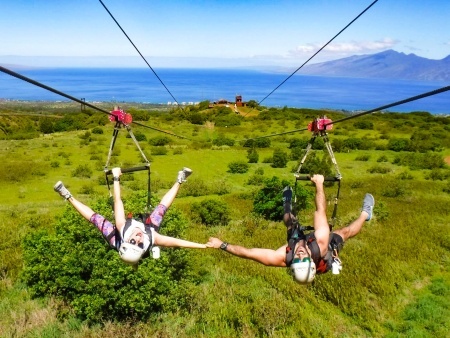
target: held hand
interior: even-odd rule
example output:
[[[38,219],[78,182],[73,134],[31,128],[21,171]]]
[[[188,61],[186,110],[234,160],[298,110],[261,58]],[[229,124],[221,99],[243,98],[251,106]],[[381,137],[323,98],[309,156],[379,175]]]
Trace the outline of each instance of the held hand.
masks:
[[[210,237],[207,243],[206,242],[206,247],[212,248],[216,248],[216,249],[220,248],[220,246],[223,242],[219,239],[214,237]]]
[[[122,175],[121,168],[117,167],[118,168],[113,168],[111,171],[114,177],[120,177]]]
[[[323,184],[324,180],[324,176],[319,174],[316,174],[311,177],[311,181],[315,183],[316,185],[319,184]]]

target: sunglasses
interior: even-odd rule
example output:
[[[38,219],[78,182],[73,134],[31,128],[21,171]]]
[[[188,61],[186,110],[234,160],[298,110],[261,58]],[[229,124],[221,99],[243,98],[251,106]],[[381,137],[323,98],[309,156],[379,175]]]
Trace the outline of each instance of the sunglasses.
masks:
[[[139,248],[143,249],[144,245],[143,243],[136,244],[136,243],[135,239],[132,239],[128,242],[133,245],[137,245]]]

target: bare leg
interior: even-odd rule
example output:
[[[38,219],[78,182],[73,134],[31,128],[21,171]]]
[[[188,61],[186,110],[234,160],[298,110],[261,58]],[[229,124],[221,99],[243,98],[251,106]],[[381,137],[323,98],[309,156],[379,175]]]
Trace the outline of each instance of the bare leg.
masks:
[[[76,199],[77,198],[71,197],[68,200],[72,205],[86,220],[90,221],[90,220],[92,216],[95,212],[92,209]]]
[[[171,189],[165,194],[160,203],[161,204],[165,206],[168,209],[171,205],[176,197],[178,192],[181,185],[180,183],[176,182],[175,182]]]
[[[359,217],[349,225],[341,229],[336,230],[333,232],[339,235],[343,238],[344,242],[348,239],[355,236],[361,231],[362,227],[368,216],[368,212],[362,211]]]
[[[314,213],[314,234],[322,256],[326,254],[328,250],[328,245],[330,233],[330,229],[328,223],[326,212],[326,202],[324,189],[323,185],[324,179],[323,175],[314,175],[310,180],[315,183],[316,190],[315,199],[316,209]]]

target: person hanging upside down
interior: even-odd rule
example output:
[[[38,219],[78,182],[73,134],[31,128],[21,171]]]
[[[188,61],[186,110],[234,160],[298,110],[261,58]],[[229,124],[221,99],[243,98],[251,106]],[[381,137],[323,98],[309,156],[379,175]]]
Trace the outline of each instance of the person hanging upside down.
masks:
[[[326,211],[326,202],[323,184],[325,176],[319,175],[312,175],[311,180],[315,185],[315,202],[316,208],[313,219],[314,231],[305,235],[300,227],[296,218],[291,212],[292,208],[291,202],[292,194],[290,187],[286,187],[283,192],[284,208],[285,212],[283,220],[287,228],[287,244],[275,250],[260,248],[249,248],[225,242],[212,236],[206,245],[213,248],[219,248],[229,253],[242,258],[250,259],[268,266],[281,267],[289,267],[294,280],[301,284],[308,284],[314,280],[316,273],[325,273],[331,269],[337,275],[342,268],[339,253],[345,241],[359,233],[365,221],[369,221],[373,216],[374,198],[370,193],[365,195],[359,217],[346,227],[330,232],[330,227],[327,220]]]
[[[169,191],[165,194],[160,203],[151,214],[149,218],[148,226],[134,219],[126,219],[123,203],[121,199],[120,178],[122,173],[120,168],[112,168],[114,189],[113,193],[114,205],[115,225],[101,215],[96,213],[92,209],[76,199],[72,195],[62,182],[58,181],[54,186],[54,190],[65,199],[69,201],[76,210],[87,220],[98,228],[110,246],[118,251],[121,258],[124,262],[132,265],[136,265],[145,253],[155,247],[176,247],[206,249],[206,245],[188,241],[159,234],[160,225],[166,212],[174,200],[182,183],[186,181],[187,177],[192,174],[192,170],[186,167],[178,173],[177,180]]]

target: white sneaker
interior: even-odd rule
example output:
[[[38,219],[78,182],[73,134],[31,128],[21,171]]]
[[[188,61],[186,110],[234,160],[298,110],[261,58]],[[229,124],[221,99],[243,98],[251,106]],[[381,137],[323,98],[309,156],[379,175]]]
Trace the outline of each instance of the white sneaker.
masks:
[[[374,198],[371,194],[367,193],[364,198],[363,203],[362,210],[360,211],[364,211],[368,213],[368,218],[367,216],[366,221],[368,221],[372,218],[373,214],[373,210],[374,206],[375,203]]]
[[[72,196],[68,189],[66,188],[62,182],[63,181],[59,181],[54,185],[54,189],[58,194],[59,192],[60,196],[67,200],[68,199],[72,197]]]
[[[181,184],[181,183],[186,182],[188,176],[189,177],[192,173],[193,171],[189,168],[185,167],[180,171],[178,173],[177,182]]]

